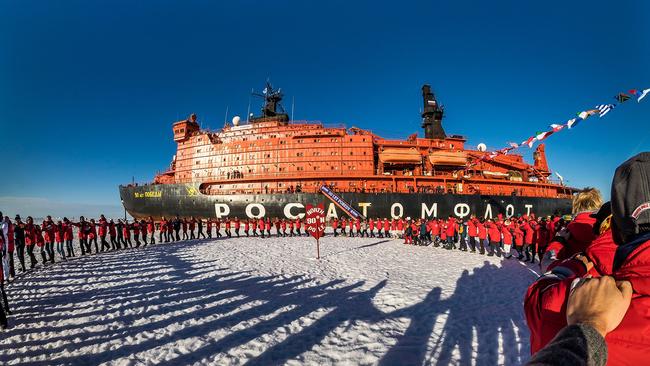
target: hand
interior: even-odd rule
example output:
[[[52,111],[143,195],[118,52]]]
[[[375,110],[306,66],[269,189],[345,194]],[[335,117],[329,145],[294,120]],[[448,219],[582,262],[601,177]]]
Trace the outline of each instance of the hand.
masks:
[[[567,306],[567,322],[569,325],[576,324],[585,324],[593,326],[603,337],[609,332],[615,329],[621,322],[630,304],[632,295],[632,285],[627,281],[615,281],[610,275],[598,278],[586,278],[580,279],[581,282],[570,293]]]

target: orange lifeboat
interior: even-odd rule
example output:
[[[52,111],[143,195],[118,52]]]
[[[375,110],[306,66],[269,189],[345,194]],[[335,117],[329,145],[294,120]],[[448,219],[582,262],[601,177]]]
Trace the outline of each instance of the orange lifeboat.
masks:
[[[377,154],[379,155],[379,159],[382,163],[397,164],[420,164],[422,161],[422,157],[420,153],[414,148],[387,148]]]
[[[429,160],[432,165],[436,166],[440,165],[453,166],[465,166],[467,163],[468,156],[467,152],[463,151],[453,151],[441,150],[432,152],[429,156]]]

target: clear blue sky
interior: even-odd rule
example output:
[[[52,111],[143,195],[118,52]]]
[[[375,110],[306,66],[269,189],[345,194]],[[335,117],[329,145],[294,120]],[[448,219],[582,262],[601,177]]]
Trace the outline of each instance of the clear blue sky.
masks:
[[[296,118],[366,127],[383,136],[403,137],[420,130],[420,84],[429,82],[448,112],[443,123],[448,133],[464,134],[472,146],[484,141],[490,148],[502,148],[509,141],[520,141],[551,123],[562,122],[595,103],[612,102],[612,95],[629,88],[650,88],[650,3],[646,1],[404,1],[388,6],[376,1],[223,1],[0,1],[0,150],[4,160],[0,196],[119,206],[118,184],[151,180],[156,171],[166,169],[175,150],[170,123],[195,112],[205,127],[221,128],[227,105],[233,114],[245,115],[251,88],[261,89],[267,77],[285,92],[287,109],[295,96]],[[615,165],[637,152],[650,149],[650,97],[640,104],[629,101],[603,119],[592,118],[575,129],[549,137],[547,148],[550,165],[575,187],[592,185],[607,191]]]

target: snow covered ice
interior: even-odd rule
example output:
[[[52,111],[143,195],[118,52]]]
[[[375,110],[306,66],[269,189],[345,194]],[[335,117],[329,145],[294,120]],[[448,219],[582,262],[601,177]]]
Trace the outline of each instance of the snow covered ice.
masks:
[[[329,236],[321,239],[321,261],[315,260],[315,241],[311,238],[251,238],[190,241],[95,255],[57,264],[26,274],[7,287],[13,312],[9,330],[0,333],[0,363],[40,365],[136,364],[287,365],[422,365],[518,365],[529,358],[529,336],[522,305],[526,288],[536,277],[535,268],[516,261],[430,247],[407,246],[396,240],[376,238],[334,238]]]

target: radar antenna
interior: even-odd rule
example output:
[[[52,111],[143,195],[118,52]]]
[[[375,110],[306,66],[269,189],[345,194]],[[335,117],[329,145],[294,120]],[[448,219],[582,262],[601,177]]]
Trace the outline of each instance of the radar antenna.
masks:
[[[259,93],[253,92],[252,95],[263,98],[264,100],[264,105],[262,108],[262,117],[272,117],[276,116],[280,114],[286,114],[284,109],[280,102],[283,98],[283,93],[281,92],[281,88],[274,90],[272,85],[267,79],[266,85],[262,92],[263,93]]]

